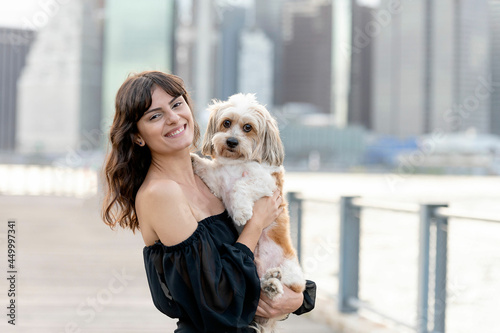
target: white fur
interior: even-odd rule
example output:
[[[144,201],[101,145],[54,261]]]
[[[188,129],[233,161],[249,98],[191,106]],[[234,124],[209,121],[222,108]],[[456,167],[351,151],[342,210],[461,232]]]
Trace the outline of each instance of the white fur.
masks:
[[[274,167],[265,163],[261,164],[252,161],[248,162],[223,158],[218,158],[212,161],[198,157],[197,155],[192,155],[195,172],[200,176],[211,190],[218,198],[222,199],[228,212],[238,226],[242,226],[252,217],[253,206],[255,201],[265,196],[271,196],[276,189],[276,184],[272,173],[281,171],[282,167]]]

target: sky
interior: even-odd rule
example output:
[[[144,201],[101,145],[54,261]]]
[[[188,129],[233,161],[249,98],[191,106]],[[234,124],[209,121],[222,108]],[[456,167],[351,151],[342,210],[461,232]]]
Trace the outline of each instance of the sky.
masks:
[[[357,0],[359,4],[365,5],[368,6],[373,7],[377,6],[380,2],[380,0]]]
[[[57,0],[0,0],[0,26],[6,27],[25,28],[29,26],[38,28],[40,24],[36,25],[36,19],[37,15],[43,15],[54,8],[46,4],[57,3]],[[380,0],[358,0],[359,3],[365,4],[370,6],[374,6],[379,3]]]
[[[27,27],[28,23],[25,22],[29,21],[32,22],[34,17],[37,12],[43,10],[40,4],[48,3],[52,0],[19,0],[15,1],[9,0],[0,0],[0,26],[14,27],[19,28]]]

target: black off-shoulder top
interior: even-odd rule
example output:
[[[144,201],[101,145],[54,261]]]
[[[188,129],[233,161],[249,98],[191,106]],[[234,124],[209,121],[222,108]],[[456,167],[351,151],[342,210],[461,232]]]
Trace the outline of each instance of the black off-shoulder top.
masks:
[[[144,247],[143,254],[148,282],[154,304],[158,310],[172,318],[179,318],[178,328],[175,332],[181,333],[216,332],[240,333],[255,332],[248,327],[255,315],[260,294],[260,281],[257,273],[252,251],[243,244],[236,242],[238,234],[228,213],[224,211],[223,213],[206,218],[198,223],[197,229],[188,239],[174,246],[165,246],[159,241],[152,245]],[[299,314],[310,311],[314,306],[316,288],[314,282],[308,281],[304,295],[304,304],[294,313]]]

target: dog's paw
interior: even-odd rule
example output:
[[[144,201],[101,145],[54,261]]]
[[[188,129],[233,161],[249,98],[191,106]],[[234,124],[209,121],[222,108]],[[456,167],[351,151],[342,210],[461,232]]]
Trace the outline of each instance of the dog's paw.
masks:
[[[268,279],[262,280],[261,284],[261,288],[264,292],[270,299],[274,299],[279,297],[283,295],[284,291],[283,286],[280,280],[276,278],[270,278]]]
[[[198,174],[200,172],[205,169],[206,169],[206,166],[202,158],[199,156],[195,154],[191,153],[191,161],[193,166],[194,172]]]
[[[197,163],[201,161],[203,159],[200,156],[194,153],[190,153],[192,163]]]
[[[279,267],[276,267],[268,269],[263,278],[265,280],[266,280],[273,278],[277,278],[275,279],[281,280],[282,275],[281,268]]]
[[[236,225],[242,226],[245,225],[248,220],[252,217],[253,213],[254,212],[250,209],[251,210],[240,209],[242,210],[239,210],[234,214],[233,219]]]
[[[249,218],[248,219],[243,217],[242,214],[238,214],[232,217],[234,222],[237,226],[241,226],[245,225]]]

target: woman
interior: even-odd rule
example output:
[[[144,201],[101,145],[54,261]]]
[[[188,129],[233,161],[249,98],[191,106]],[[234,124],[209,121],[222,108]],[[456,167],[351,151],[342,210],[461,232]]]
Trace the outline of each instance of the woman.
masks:
[[[270,318],[293,312],[300,314],[311,310],[314,306],[315,284],[309,281],[307,290],[302,294],[286,289],[283,298],[273,301],[260,294],[260,283],[253,260],[253,252],[263,229],[273,222],[281,212],[281,194],[277,192],[271,197],[265,197],[255,203],[253,215],[239,236],[222,203],[193,171],[190,154],[195,148],[200,135],[191,107],[192,103],[181,79],[175,76],[155,71],[148,71],[130,76],[123,84],[116,95],[116,112],[110,133],[111,149],[105,165],[105,174],[108,187],[103,209],[103,220],[111,227],[118,225],[133,230],[140,230],[145,243],[143,251],[146,271],[154,304],[160,311],[173,318],[179,318],[177,332],[252,332],[248,327],[255,315]]]

